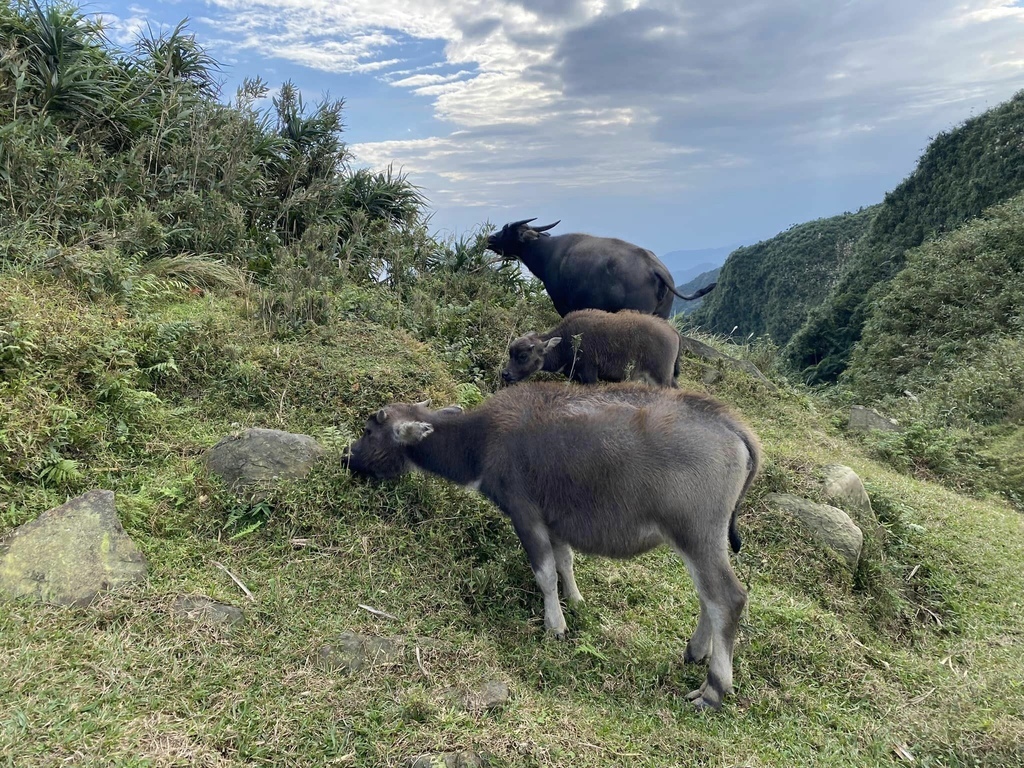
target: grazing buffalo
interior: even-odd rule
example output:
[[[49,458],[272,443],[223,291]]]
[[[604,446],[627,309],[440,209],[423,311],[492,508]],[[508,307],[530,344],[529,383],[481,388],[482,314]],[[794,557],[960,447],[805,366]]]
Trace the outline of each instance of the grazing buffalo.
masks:
[[[700,615],[684,656],[686,661],[710,660],[706,681],[687,696],[699,708],[718,708],[732,688],[733,652],[747,593],[731,568],[727,545],[741,545],[735,530],[736,509],[757,474],[761,454],[756,437],[724,404],[704,395],[632,384],[574,387],[548,382],[505,388],[468,413],[456,406],[431,411],[428,403],[389,405],[368,418],[363,435],[346,450],[345,457],[352,471],[385,480],[415,470],[432,473],[482,493],[508,516],[525,550],[544,598],[545,627],[559,639],[568,629],[559,600],[558,577],[568,601],[582,601],[573,573],[573,551],[628,559],[663,544],[672,547],[684,561],[700,597]]]
[[[675,291],[674,281],[666,266],[650,251],[622,240],[581,234],[566,234],[552,237],[547,232],[559,222],[541,227],[528,226],[535,218],[507,224],[488,238],[488,248],[507,259],[518,259],[543,283],[559,314],[563,317],[574,310],[597,309],[612,312],[630,309],[668,319],[675,296],[688,301],[699,298],[715,288],[713,283],[688,296]]]
[[[628,310],[614,313],[597,310],[581,310],[567,314],[557,327],[546,333],[531,332],[514,340],[509,347],[509,362],[501,375],[504,383],[514,383],[528,378],[538,371],[565,372],[571,379],[590,385],[598,381],[620,382],[629,380],[641,381],[658,386],[675,387],[681,336],[665,319]]]

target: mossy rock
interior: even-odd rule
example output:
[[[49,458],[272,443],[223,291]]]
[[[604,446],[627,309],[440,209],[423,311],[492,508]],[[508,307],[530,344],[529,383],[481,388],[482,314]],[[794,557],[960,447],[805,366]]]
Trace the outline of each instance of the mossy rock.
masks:
[[[113,491],[93,490],[60,506],[44,512],[35,520],[19,527],[0,545],[0,597],[25,598],[63,605],[83,606],[89,604],[102,592],[126,584],[145,580],[148,571],[145,558],[123,529],[117,516]]]

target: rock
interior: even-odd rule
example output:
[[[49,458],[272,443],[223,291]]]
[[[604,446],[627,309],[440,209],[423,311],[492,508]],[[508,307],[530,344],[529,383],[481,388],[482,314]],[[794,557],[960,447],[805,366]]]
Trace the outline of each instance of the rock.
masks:
[[[850,411],[848,422],[848,429],[863,431],[877,430],[895,432],[902,431],[902,427],[894,420],[883,416],[873,409],[853,404]]]
[[[479,688],[467,691],[459,688],[449,688],[443,693],[454,704],[471,713],[481,713],[499,709],[506,704],[510,696],[510,691],[506,682],[496,679],[485,681]]]
[[[245,490],[259,483],[280,478],[304,478],[323,453],[323,449],[309,436],[268,429],[251,428],[224,437],[207,452],[206,462],[210,471],[220,476],[233,490]]]
[[[704,343],[690,337],[680,334],[680,349],[699,358],[709,361],[722,360],[725,364],[742,371],[759,380],[772,391],[777,391],[775,385],[753,364],[748,361],[731,357]],[[705,380],[705,384],[710,384],[717,380],[716,377],[709,382]]]
[[[722,378],[721,372],[714,368],[708,367],[703,373],[701,378],[703,383],[707,386],[711,386]]]
[[[144,556],[124,531],[116,513],[114,492],[104,490],[93,490],[60,506],[44,512],[35,520],[18,527],[0,546],[0,595],[14,599],[23,597],[63,605],[83,606],[92,602],[101,592],[126,584],[146,580],[147,566]]]
[[[844,511],[830,505],[818,504],[809,500],[789,494],[772,493],[765,498],[767,502],[793,515],[808,531],[816,541],[833,549],[844,559],[852,572],[856,570],[863,545],[863,532]]]
[[[822,487],[825,498],[852,515],[860,527],[874,529],[879,525],[877,517],[873,510],[869,497],[861,479],[853,469],[844,465],[829,465],[824,468],[825,475]]]
[[[340,635],[335,641],[322,647],[318,653],[317,663],[325,670],[352,673],[356,672],[375,663],[394,662],[404,658],[406,642],[400,637],[386,638],[376,637],[347,632]]]
[[[482,712],[495,710],[500,708],[506,704],[510,696],[509,687],[504,681],[495,679],[487,681],[479,688],[468,693],[464,701],[465,708],[471,712]]]
[[[863,482],[858,474],[844,464],[830,464],[824,468],[825,477],[820,487],[826,498],[849,512],[853,512],[865,521],[878,522]]]
[[[203,595],[192,595],[177,597],[171,607],[172,613],[181,618],[199,624],[210,626],[222,626],[233,627],[244,622],[245,618],[242,610],[236,606],[219,602]]]
[[[485,756],[472,751],[464,751],[440,754],[427,754],[409,758],[406,764],[409,768],[485,768],[491,764],[490,760]]]

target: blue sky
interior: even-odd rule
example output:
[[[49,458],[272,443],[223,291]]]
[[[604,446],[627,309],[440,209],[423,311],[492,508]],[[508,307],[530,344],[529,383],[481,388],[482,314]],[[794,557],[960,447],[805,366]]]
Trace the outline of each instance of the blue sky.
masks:
[[[802,221],[871,205],[909,173],[930,137],[1024,89],[1024,7],[1019,0],[517,0],[172,0],[133,2],[99,0],[85,9],[106,15],[110,37],[128,45],[140,29],[169,27],[186,17],[201,43],[223,64],[224,96],[229,98],[244,77],[260,75],[274,87],[290,78],[311,103],[326,93],[346,99],[346,137],[358,165],[381,167],[393,161],[424,189],[433,210],[432,226],[442,233],[464,233],[487,221],[499,225],[515,219],[563,220],[555,232],[583,231],[628,239],[658,252],[752,243]]]

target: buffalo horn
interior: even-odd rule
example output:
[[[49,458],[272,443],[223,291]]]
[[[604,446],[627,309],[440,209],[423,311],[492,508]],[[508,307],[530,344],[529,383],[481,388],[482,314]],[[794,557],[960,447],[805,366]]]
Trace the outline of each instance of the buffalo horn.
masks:
[[[518,227],[536,220],[536,217],[510,223],[505,226],[508,228],[518,228]]]
[[[539,227],[533,227],[532,229],[536,232],[544,232],[553,228],[559,224],[560,220],[548,225]]]

